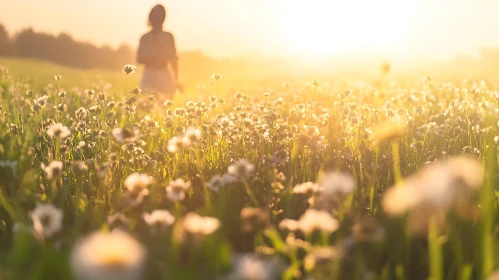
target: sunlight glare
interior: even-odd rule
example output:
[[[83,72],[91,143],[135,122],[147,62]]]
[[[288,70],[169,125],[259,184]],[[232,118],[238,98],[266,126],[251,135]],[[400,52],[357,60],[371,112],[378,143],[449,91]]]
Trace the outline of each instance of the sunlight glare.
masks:
[[[403,42],[409,28],[409,6],[406,0],[381,0],[377,1],[361,0],[340,1],[336,0],[310,0],[306,2],[295,0],[278,0],[276,15],[277,20],[291,48],[300,55],[311,58],[347,53],[362,52],[399,52],[399,47]]]

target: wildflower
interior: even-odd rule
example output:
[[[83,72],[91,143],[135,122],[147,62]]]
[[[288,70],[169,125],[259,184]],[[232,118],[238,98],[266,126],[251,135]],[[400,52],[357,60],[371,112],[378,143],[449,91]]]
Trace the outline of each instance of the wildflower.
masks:
[[[168,141],[168,146],[167,148],[170,153],[175,153],[181,149],[189,147],[190,145],[191,144],[189,139],[185,137],[179,137],[175,136]]]
[[[201,139],[201,130],[197,129],[193,127],[188,127],[185,132],[184,135],[185,138],[189,139],[189,140],[191,144],[195,144],[199,142]]]
[[[140,131],[137,129],[117,128],[112,129],[112,133],[114,137],[120,144],[129,143],[135,142],[140,136]]]
[[[268,259],[258,257],[255,253],[247,253],[245,254],[239,254],[235,256],[233,260],[234,266],[230,274],[220,279],[227,280],[256,280],[279,279],[281,274],[285,267],[284,263],[276,257]]]
[[[77,174],[81,174],[87,171],[88,171],[88,166],[84,163],[86,162],[79,160],[81,161],[77,161],[72,164],[72,171]]]
[[[122,71],[127,75],[135,72],[136,66],[130,64],[126,64],[128,65],[125,65]]]
[[[370,138],[373,144],[379,144],[383,142],[389,142],[393,140],[397,139],[403,136],[405,132],[407,124],[405,118],[399,117],[401,118],[393,118],[382,123],[377,126],[373,131]]]
[[[164,106],[169,107],[173,105],[173,102],[171,100],[167,100],[164,102]]]
[[[44,163],[41,164],[41,168],[44,170],[47,175],[47,178],[52,179],[61,175],[62,173],[63,167],[63,163],[60,161],[53,161],[47,166],[46,167]]]
[[[335,247],[328,246],[330,247],[317,247],[312,249],[312,251],[307,254],[304,260],[304,264],[305,268],[309,271],[313,271],[318,272],[324,274],[329,274],[334,273],[335,264],[339,262],[343,256],[342,250]]]
[[[111,232],[95,232],[76,243],[71,255],[71,267],[73,272],[78,280],[138,280],[142,278],[146,254],[146,251],[140,243],[123,231],[115,230]]]
[[[34,99],[34,104],[39,107],[43,107],[45,106],[47,101],[49,97],[47,95],[43,95],[43,96],[36,99]]]
[[[429,220],[433,217],[437,219],[440,224],[444,222],[448,210],[452,208],[456,209],[457,213],[463,217],[468,215],[467,211],[472,209],[471,199],[473,193],[479,189],[483,182],[483,169],[479,162],[474,159],[462,156],[447,159],[428,164],[417,173],[410,176],[404,180],[402,185],[390,188],[385,194],[383,200],[383,205],[385,212],[391,215],[399,215],[409,212],[408,223],[409,228],[414,232],[424,232],[427,228]]]
[[[124,182],[124,186],[129,190],[127,191],[133,192],[137,190],[143,189],[147,187],[153,183],[153,179],[149,176],[146,174],[134,172],[126,178]]]
[[[71,135],[71,131],[65,126],[61,123],[57,123],[52,125],[47,129],[46,133],[52,138],[57,137],[59,137],[60,139],[64,139],[70,136]]]
[[[224,181],[223,177],[218,174],[214,175],[207,184],[207,188],[208,188],[215,192],[218,192],[220,188],[224,186]]]
[[[231,176],[232,175],[238,179],[244,179],[249,177],[253,172],[255,168],[255,166],[248,161],[244,159],[240,159],[240,160],[233,164],[228,167],[228,172]]]
[[[279,229],[284,230],[291,232],[294,232],[298,230],[300,225],[298,221],[290,219],[283,219],[279,224]]]
[[[313,194],[319,191],[320,190],[320,186],[319,185],[312,182],[307,182],[300,184],[296,185],[293,189],[293,193],[298,194]]]
[[[155,210],[150,213],[145,213],[143,214],[143,218],[147,225],[152,228],[153,232],[153,234],[158,233],[156,232],[161,231],[170,226],[175,222],[175,218],[169,211],[165,210]]]
[[[176,179],[178,180],[171,181],[167,187],[166,188],[167,196],[169,200],[174,201],[180,201],[185,199],[185,192],[191,187],[191,183],[190,182],[186,182],[182,179]]]
[[[220,76],[222,75],[215,73],[211,76],[213,78],[211,79],[218,80],[222,77]]]
[[[309,234],[317,230],[329,233],[336,231],[339,227],[339,222],[331,216],[328,212],[313,209],[309,209],[299,218],[299,226],[300,230],[306,234]]]
[[[57,81],[58,81],[63,77],[60,75],[54,75],[54,79]]]
[[[118,228],[123,229],[127,229],[130,224],[130,220],[123,214],[119,212],[107,217],[107,221],[110,227],[110,228],[114,229]]]
[[[101,106],[99,105],[95,105],[88,108],[90,109],[87,109],[91,112],[99,113],[101,110]]]
[[[320,178],[319,182],[320,190],[326,197],[331,198],[342,197],[352,193],[355,187],[355,183],[353,178],[349,175],[344,173],[333,172],[335,173],[327,173]]]
[[[269,224],[269,220],[270,216],[268,211],[264,209],[251,207],[246,207],[241,210],[241,215],[240,213],[242,224],[242,229],[247,232],[252,232],[261,230],[265,228]]]
[[[205,235],[209,235],[215,232],[220,226],[220,222],[218,219],[211,217],[203,217],[191,212],[186,215],[183,222],[183,227],[185,231],[192,234],[204,236]]]
[[[79,119],[85,119],[87,117],[88,111],[83,107],[81,107],[75,111],[75,116]]]
[[[58,209],[54,205],[50,204],[43,204],[36,207],[31,214],[31,218],[33,222],[34,231],[42,236],[49,238],[60,231],[62,229],[63,223],[62,225],[63,214],[62,210]]]
[[[315,89],[316,88],[319,86],[319,83],[315,80],[312,81],[312,85]]]

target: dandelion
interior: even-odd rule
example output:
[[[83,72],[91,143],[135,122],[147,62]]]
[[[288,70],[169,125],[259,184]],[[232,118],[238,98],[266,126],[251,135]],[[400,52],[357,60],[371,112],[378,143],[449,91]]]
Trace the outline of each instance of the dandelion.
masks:
[[[188,127],[185,132],[184,135],[184,137],[188,139],[190,143],[194,145],[194,144],[198,143],[201,139],[201,130],[197,129],[193,127]]]
[[[440,225],[444,223],[447,211],[452,208],[456,209],[458,214],[465,218],[468,214],[466,211],[472,208],[471,200],[472,194],[478,190],[483,182],[483,169],[480,163],[473,159],[463,156],[459,156],[446,160],[438,161],[428,164],[417,173],[410,176],[403,181],[403,185],[390,188],[385,194],[383,198],[383,205],[385,212],[391,215],[399,215],[409,212],[408,223],[409,229],[415,232],[422,232],[426,231],[429,221],[432,217],[438,220]]]
[[[61,123],[58,123],[51,125],[47,130],[46,132],[51,138],[58,137],[61,139],[64,139],[70,136],[72,134],[71,133],[70,129],[65,126]]]
[[[255,168],[255,166],[248,161],[244,159],[240,159],[240,160],[233,164],[228,167],[228,173],[238,179],[244,179],[249,178],[252,174]]]
[[[107,217],[107,221],[109,225],[112,229],[118,228],[125,229],[130,225],[130,220],[123,214],[119,212]]]
[[[207,182],[207,188],[208,188],[215,192],[218,192],[225,184],[223,177],[218,174],[217,174],[211,178],[209,182]]]
[[[31,214],[31,218],[33,222],[34,231],[38,234],[47,238],[51,237],[62,229],[63,225],[63,211],[50,204],[43,204],[36,207]]]
[[[77,161],[72,164],[72,171],[77,174],[81,174],[86,172],[87,170],[88,172],[88,167],[85,163],[84,161]]]
[[[120,144],[129,143],[135,142],[140,136],[140,131],[137,129],[117,128],[112,129],[112,133],[114,137]]]
[[[210,77],[215,80],[219,80],[221,77],[221,75],[216,73],[215,73]]]
[[[355,187],[355,183],[354,179],[349,175],[344,173],[334,172],[332,173],[327,173],[322,176],[319,181],[320,190],[326,197],[331,198],[342,197],[347,195],[353,192]]]
[[[167,198],[172,201],[180,201],[185,199],[185,194],[190,187],[191,187],[191,183],[190,182],[186,182],[182,179],[177,179],[175,180],[170,182],[166,189],[167,194]]]
[[[63,167],[63,163],[60,161],[53,161],[47,166],[46,167],[44,163],[41,164],[41,168],[43,169],[46,174],[48,179],[52,179],[58,177],[62,174]]]
[[[183,222],[183,229],[187,232],[195,235],[199,235],[204,236],[209,235],[215,232],[220,226],[220,222],[218,219],[211,217],[203,217],[191,212],[186,215]]]
[[[79,241],[75,246],[71,255],[71,267],[76,279],[81,280],[138,280],[142,278],[146,255],[146,251],[140,243],[123,231],[115,230],[111,232],[96,232]]]
[[[153,234],[155,234],[159,232],[157,231],[162,231],[173,224],[175,222],[175,218],[169,211],[165,210],[155,210],[150,213],[144,213],[142,217],[143,217],[143,219],[149,227],[151,227]]]
[[[295,232],[295,231],[299,230],[300,225],[298,221],[290,219],[283,219],[279,224],[279,229],[284,230],[291,232]]]
[[[262,280],[279,279],[282,272],[286,267],[284,263],[276,257],[268,258],[269,259],[259,258],[255,253],[249,253],[245,254],[239,254],[234,257],[233,261],[234,265],[232,270],[230,274],[225,276],[220,279],[222,280]]]
[[[185,148],[189,147],[191,143],[189,139],[185,137],[180,137],[174,136],[176,137],[172,137],[168,142],[168,145],[167,150],[171,153],[175,153],[180,150]]]
[[[124,186],[129,190],[127,191],[133,192],[146,188],[153,183],[153,179],[149,176],[147,174],[134,172],[126,178],[124,182]]]
[[[308,209],[299,219],[299,226],[300,230],[306,234],[309,234],[315,231],[320,231],[324,232],[331,233],[335,231],[339,228],[339,222],[331,216],[328,212],[319,210],[312,209]]]
[[[43,96],[36,99],[34,99],[34,104],[39,107],[43,107],[45,106],[47,101],[49,97],[47,95],[43,95]]]
[[[307,182],[300,184],[296,185],[293,189],[293,193],[298,194],[312,194],[316,193],[320,190],[320,186],[318,184],[311,182]]]
[[[129,64],[128,64],[124,66],[122,72],[126,74],[127,75],[134,73],[135,73],[136,66]]]
[[[167,107],[169,107],[173,105],[173,102],[171,100],[167,100],[164,102],[164,106]]]

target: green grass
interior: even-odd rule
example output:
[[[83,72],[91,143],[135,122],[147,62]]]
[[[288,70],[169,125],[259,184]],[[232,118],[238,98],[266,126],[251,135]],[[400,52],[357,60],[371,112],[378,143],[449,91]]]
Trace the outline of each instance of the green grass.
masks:
[[[7,279],[97,279],[331,279],[486,279],[498,266],[495,254],[499,244],[495,235],[497,225],[497,148],[499,97],[497,86],[476,80],[438,81],[416,79],[363,85],[346,82],[319,82],[280,86],[281,81],[269,78],[265,87],[254,81],[248,83],[220,80],[210,80],[206,89],[191,88],[186,94],[175,97],[171,108],[143,95],[125,91],[125,75],[120,72],[74,70],[43,62],[18,59],[0,59],[11,75],[0,73],[0,274]],[[164,224],[149,224],[146,213],[163,209]],[[68,92],[62,97],[54,78],[55,74],[63,75],[59,84]],[[95,244],[78,242],[93,233],[98,235]],[[140,74],[130,75],[129,88],[136,87]],[[61,161],[62,169],[54,173],[47,166]],[[139,181],[126,180],[134,173],[144,174]],[[99,79],[115,84],[108,90]],[[43,205],[54,207],[45,215]],[[91,96],[85,88],[96,90]]]

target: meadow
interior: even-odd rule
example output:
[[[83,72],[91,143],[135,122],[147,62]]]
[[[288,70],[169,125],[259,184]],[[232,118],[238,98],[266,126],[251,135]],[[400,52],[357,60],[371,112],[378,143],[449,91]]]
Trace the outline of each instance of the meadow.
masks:
[[[497,231],[498,194],[497,190],[499,89],[495,83],[482,79],[437,80],[427,77],[399,80],[391,78],[389,65],[381,67],[378,81],[352,82],[335,79],[299,80],[244,83],[231,81],[222,73],[207,77],[203,85],[188,84],[186,93],[169,100],[140,91],[137,87],[139,76],[129,64],[122,72],[75,70],[41,62],[1,58],[0,74],[0,279],[121,279],[229,279],[234,280],[311,279],[499,279],[495,254],[498,248]]]

